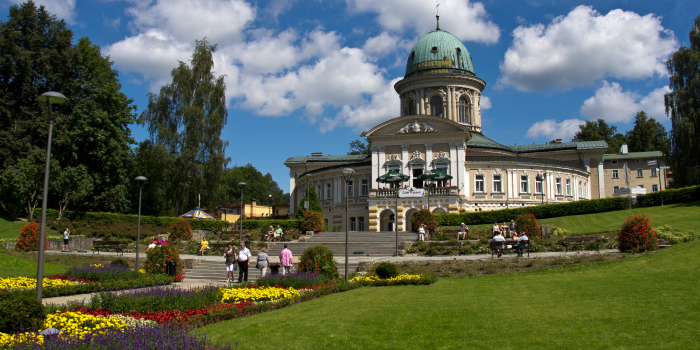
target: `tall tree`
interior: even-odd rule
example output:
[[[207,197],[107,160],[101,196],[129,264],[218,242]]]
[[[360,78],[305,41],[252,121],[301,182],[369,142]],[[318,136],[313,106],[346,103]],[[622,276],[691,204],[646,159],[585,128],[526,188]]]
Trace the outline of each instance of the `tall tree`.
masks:
[[[670,116],[672,122],[671,139],[671,147],[668,158],[673,174],[672,186],[681,187],[700,184],[700,125],[700,15],[695,18],[693,26],[689,34],[690,47],[682,47],[666,62],[670,77],[669,87],[673,91],[665,95],[666,114]]]
[[[624,135],[617,132],[617,126],[609,125],[602,119],[598,119],[597,121],[586,121],[586,123],[579,126],[580,130],[576,132],[572,140],[573,142],[586,141],[606,141],[609,147],[607,153],[619,153],[620,146],[628,141]]]
[[[309,211],[319,211],[323,216],[323,212],[315,186],[309,185],[303,189],[304,195],[301,200],[300,204],[295,215],[295,219],[302,219],[306,210],[304,206],[305,201],[309,201]]]
[[[0,173],[7,171],[24,159],[33,159],[30,155],[46,148],[47,132],[47,110],[45,105],[37,103],[36,98],[42,93],[51,90],[61,92],[71,100],[60,110],[54,126],[52,157],[56,162],[56,169],[77,169],[83,165],[88,175],[80,181],[90,180],[92,189],[85,200],[67,202],[77,204],[77,209],[101,211],[127,211],[129,206],[126,184],[132,156],[130,146],[133,142],[128,126],[136,120],[132,101],[122,93],[117,73],[108,58],[102,57],[99,46],[93,44],[86,38],[81,38],[77,44],[72,44],[73,33],[63,22],[30,1],[17,6],[11,6],[7,22],[0,22]],[[49,206],[59,207],[63,195],[54,185],[49,200]],[[37,160],[36,166],[43,166],[43,160]],[[4,179],[17,173],[5,173]],[[79,174],[74,171],[65,174]]]
[[[183,61],[171,72],[172,82],[162,87],[158,95],[149,93],[149,105],[140,117],[147,125],[151,140],[156,145],[163,145],[168,153],[170,161],[164,171],[168,172],[169,181],[167,190],[168,198],[173,204],[173,215],[179,215],[186,209],[197,204],[197,196],[201,194],[205,205],[211,207],[219,203],[220,197],[220,184],[224,169],[229,160],[225,156],[225,148],[229,144],[221,139],[221,132],[227,121],[227,115],[224,76],[215,77],[213,73],[214,64],[213,55],[217,45],[211,45],[205,40],[198,40],[189,65]]]
[[[350,149],[347,154],[350,155],[371,155],[371,142],[368,141],[365,136],[366,132],[363,131],[359,136],[366,139],[363,141],[359,139],[354,140],[349,143]]]
[[[647,115],[643,110],[637,113],[635,119],[634,128],[626,133],[626,137],[628,140],[630,151],[635,152],[660,151],[666,155],[669,148],[669,140],[664,126],[653,118],[648,118]]]
[[[251,164],[243,166],[236,166],[226,169],[223,176],[222,181],[223,188],[225,192],[225,202],[229,204],[238,204],[240,201],[240,188],[237,183],[246,182],[243,194],[243,199],[245,203],[250,203],[250,199],[256,199],[257,203],[267,205],[271,204],[280,205],[289,203],[289,195],[285,196],[283,191],[273,179],[270,173],[264,175]],[[269,195],[272,195],[271,202]]]

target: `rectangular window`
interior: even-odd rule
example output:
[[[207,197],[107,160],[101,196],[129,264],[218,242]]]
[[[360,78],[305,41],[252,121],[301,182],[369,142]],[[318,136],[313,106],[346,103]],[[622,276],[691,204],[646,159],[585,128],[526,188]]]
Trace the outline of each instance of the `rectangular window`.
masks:
[[[654,184],[652,186],[652,192],[658,192],[658,185]]]
[[[562,179],[560,178],[556,178],[556,189],[557,195],[562,195]]]
[[[235,210],[236,214],[240,215],[241,213],[241,209],[239,208]]]
[[[445,187],[449,182],[447,181],[437,181],[437,187]],[[448,175],[448,168],[444,167],[446,168],[439,168],[435,169],[446,175]]]
[[[367,196],[369,195],[368,180],[369,179],[362,179],[361,182],[361,191],[360,195],[363,196]]]
[[[363,232],[365,230],[364,225],[364,217],[358,217],[357,220],[358,220],[358,224],[357,231]]]
[[[423,169],[413,169],[412,172],[413,177],[412,178],[412,183],[413,187],[420,188],[424,187],[423,186],[423,181],[418,178],[423,173]]]
[[[637,169],[637,175],[638,179],[639,177],[643,177],[643,169]]]
[[[536,187],[535,192],[538,194],[542,194],[543,192],[543,180],[540,176],[536,177]]]
[[[643,161],[641,159],[637,159],[636,161],[637,163],[641,163]]]
[[[614,179],[618,179],[619,177],[619,171],[615,169],[616,170],[612,170],[612,178]]]
[[[617,190],[621,187],[620,186],[616,186],[618,185],[614,186],[613,185],[613,190]]]
[[[351,180],[347,182],[347,197],[354,197],[354,182],[355,181]]]
[[[651,177],[657,177],[658,175],[657,168],[651,168]]]
[[[567,178],[566,181],[566,194],[567,196],[571,196],[572,194],[571,181],[572,180]]]
[[[618,161],[617,160],[613,160],[610,162],[614,165],[618,164]]]
[[[351,217],[350,220],[350,231],[356,231],[356,219],[355,217]]]
[[[493,192],[498,193],[502,193],[501,179],[501,175],[495,175],[493,178]]]
[[[475,175],[475,192],[484,192],[484,175]]]
[[[325,199],[327,200],[331,199],[331,185],[332,184],[328,183],[326,185],[326,194]]]
[[[520,185],[520,192],[523,193],[528,193],[529,191],[528,177],[526,176],[521,176]]]

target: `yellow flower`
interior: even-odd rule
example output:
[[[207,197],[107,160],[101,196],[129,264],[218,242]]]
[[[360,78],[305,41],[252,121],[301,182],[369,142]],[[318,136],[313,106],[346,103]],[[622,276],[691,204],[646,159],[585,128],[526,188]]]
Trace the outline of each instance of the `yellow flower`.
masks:
[[[14,289],[18,288],[31,289],[36,289],[36,278],[18,277],[13,278],[0,278],[0,289]],[[43,288],[51,287],[70,286],[75,285],[69,281],[61,280],[53,280],[45,278],[43,280]]]
[[[272,301],[299,297],[300,293],[296,290],[291,288],[260,287],[262,288],[225,288],[221,289],[222,295],[222,302],[234,302],[249,301],[253,302],[266,301]]]
[[[69,336],[77,337],[82,339],[87,333],[98,334],[103,334],[110,329],[116,329],[122,331],[127,329],[128,325],[117,317],[111,316],[108,317],[88,315],[77,312],[57,312],[48,315],[44,323],[44,328],[53,327],[61,330],[61,334]]]
[[[381,281],[397,282],[402,281],[420,280],[424,275],[414,275],[404,274],[393,278],[381,279],[377,276],[358,276],[353,278],[351,282],[363,282],[368,284],[372,284]]]

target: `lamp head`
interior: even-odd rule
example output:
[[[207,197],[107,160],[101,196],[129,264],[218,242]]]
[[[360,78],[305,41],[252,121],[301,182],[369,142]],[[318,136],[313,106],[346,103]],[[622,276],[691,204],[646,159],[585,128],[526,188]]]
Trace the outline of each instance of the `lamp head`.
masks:
[[[52,91],[48,91],[36,98],[40,102],[46,102],[54,104],[63,104],[69,101],[64,95],[58,92]]]
[[[340,171],[346,181],[349,180],[350,176],[355,173],[355,170],[351,168],[344,168]]]
[[[142,176],[137,176],[137,177],[133,179],[136,181],[147,181],[148,179],[146,177]]]
[[[240,182],[239,181],[238,186],[242,188],[246,186],[247,184],[244,182]]]

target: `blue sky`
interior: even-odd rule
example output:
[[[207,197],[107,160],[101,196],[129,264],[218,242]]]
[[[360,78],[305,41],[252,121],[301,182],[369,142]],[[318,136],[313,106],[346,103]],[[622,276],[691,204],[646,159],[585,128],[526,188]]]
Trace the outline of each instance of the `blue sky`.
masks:
[[[256,2],[240,0],[39,0],[49,11],[66,20],[76,37],[87,36],[115,61],[125,93],[134,100],[140,114],[147,103],[147,92],[155,92],[170,81],[169,73],[179,60],[188,61],[196,39],[205,38],[218,45],[215,61],[216,75],[226,74],[228,113],[228,123],[221,136],[230,142],[225,154],[231,158],[230,165],[251,163],[263,173],[270,172],[283,190],[289,191],[288,170],[282,163],[288,158],[320,151],[326,154],[345,154],[351,141],[376,124],[398,116],[399,101],[392,85],[404,75],[405,61],[415,41],[435,27],[435,0],[260,0]],[[486,136],[506,145],[549,142],[553,137],[569,140],[581,122],[603,118],[623,132],[631,128],[636,111],[643,110],[670,128],[670,123],[663,112],[663,95],[668,89],[665,61],[679,46],[688,44],[688,32],[700,9],[698,1],[502,1],[440,0],[441,28],[462,39],[472,57],[476,75],[488,82],[482,98],[483,129]],[[131,130],[137,142],[149,137],[144,127],[134,125]],[[6,15],[8,7],[20,0],[0,0],[0,8]]]

